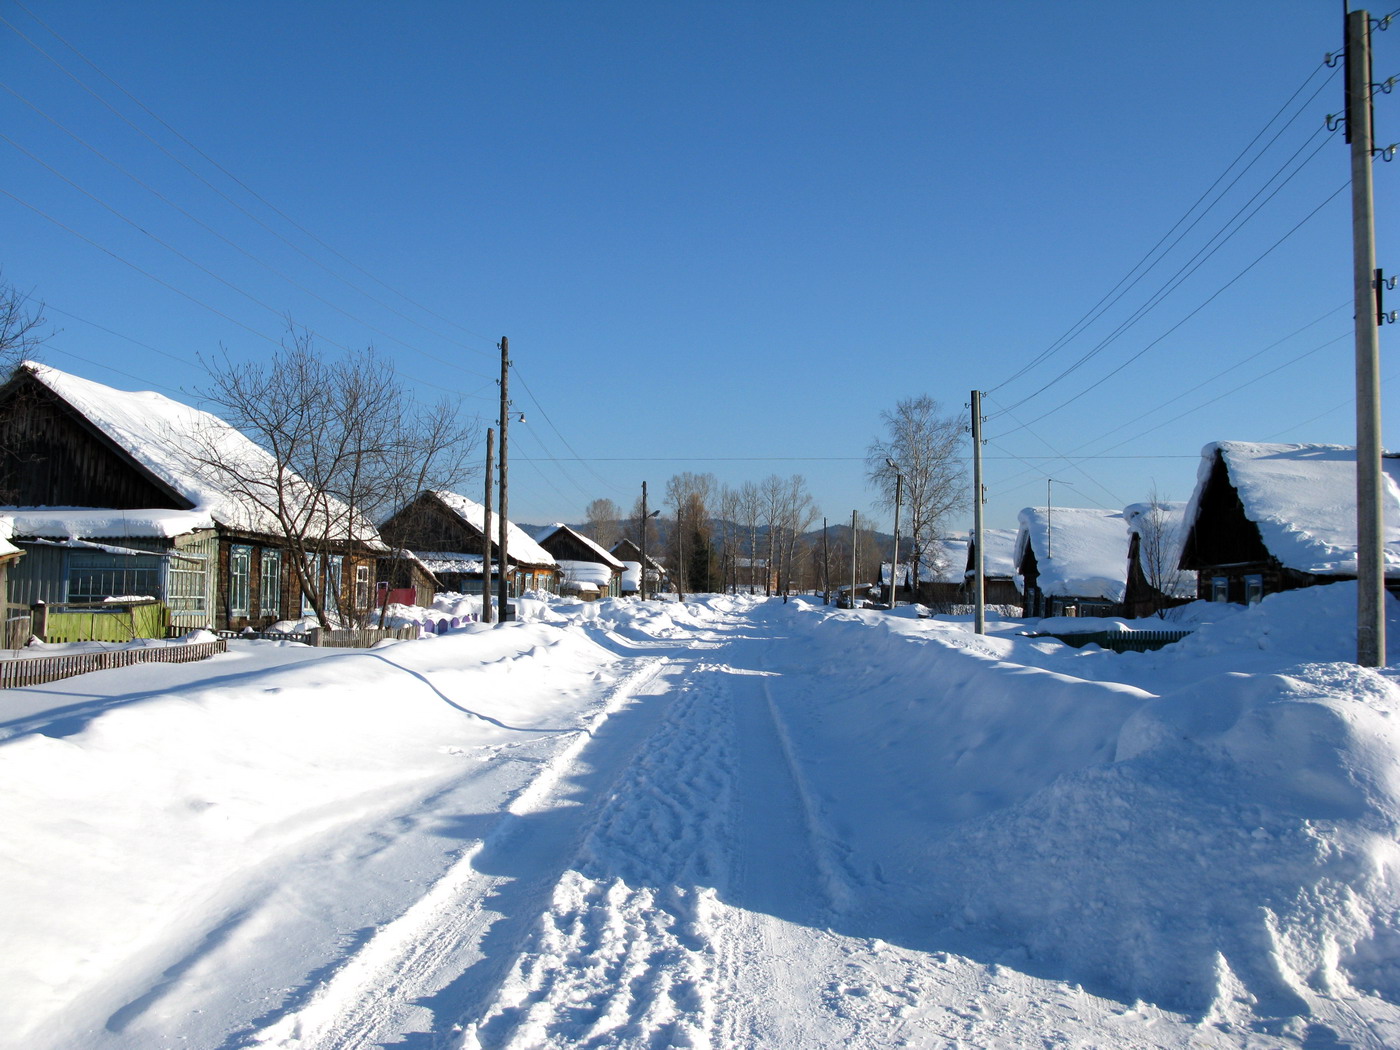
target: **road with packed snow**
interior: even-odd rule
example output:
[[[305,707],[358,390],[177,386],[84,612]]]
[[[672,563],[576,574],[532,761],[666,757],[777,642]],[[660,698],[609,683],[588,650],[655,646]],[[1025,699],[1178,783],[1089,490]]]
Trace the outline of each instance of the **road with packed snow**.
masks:
[[[17,993],[6,1021],[28,1047],[437,1047],[1179,1047],[1386,1046],[1399,1030],[1379,964],[1365,973],[1379,991],[1313,986],[1252,949],[1260,901],[1310,879],[1298,858],[1319,858],[1318,834],[1253,799],[1235,799],[1240,785],[1192,768],[1189,794],[1163,800],[1163,768],[1113,761],[1152,736],[1133,720],[1156,694],[1130,682],[1188,680],[1203,656],[1118,659],[1008,638],[977,639],[958,626],[762,601],[715,599],[689,606],[540,608],[537,621],[330,657],[295,647],[248,647],[201,680],[187,667],[149,670],[139,689],[121,693],[110,671],[27,693],[35,713],[0,724],[0,786],[66,761],[48,791],[92,823],[67,829],[74,872],[41,883],[76,906],[68,926],[17,923],[38,955],[0,977]],[[1267,926],[1286,940],[1360,908],[1341,900],[1296,916],[1274,904]],[[84,834],[113,852],[142,842],[148,868],[121,882],[131,862],[84,854]],[[113,802],[109,776],[125,760],[132,799]],[[82,799],[80,771],[100,758],[105,773]],[[1215,858],[1177,888],[1193,854]],[[254,741],[278,757],[249,759]],[[20,897],[42,895],[11,876]]]

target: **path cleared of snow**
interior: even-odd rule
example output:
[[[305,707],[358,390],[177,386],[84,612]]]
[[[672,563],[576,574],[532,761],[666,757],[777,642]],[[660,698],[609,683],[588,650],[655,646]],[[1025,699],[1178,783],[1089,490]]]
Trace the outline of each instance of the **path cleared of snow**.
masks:
[[[0,1028],[25,1047],[466,1047],[1379,1047],[1400,1045],[1400,696],[1394,676],[1346,665],[1351,587],[1279,595],[1156,653],[1119,655],[1018,637],[1008,624],[980,639],[958,623],[734,597],[678,604],[527,602],[528,621],[341,655],[248,643],[209,663],[108,671],[13,694],[13,717],[0,705],[0,782],[11,832],[0,856],[0,916],[10,949],[0,964]]]

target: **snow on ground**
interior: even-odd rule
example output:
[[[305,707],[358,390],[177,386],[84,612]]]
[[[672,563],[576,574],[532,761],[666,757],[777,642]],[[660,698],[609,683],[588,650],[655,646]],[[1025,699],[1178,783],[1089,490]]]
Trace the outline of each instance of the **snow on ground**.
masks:
[[[1338,585],[1282,595],[1216,620],[1192,610],[1193,635],[1158,652],[1119,654],[1023,637],[1010,621],[979,638],[960,620],[723,596],[673,604],[524,598],[519,622],[348,652],[235,640],[229,654],[198,665],[146,665],[0,694],[0,791],[9,803],[0,869],[1,1031],[25,1048],[634,1047],[1379,1047],[1400,1045],[1400,696],[1394,675],[1349,665],[1354,587]],[[442,599],[441,615],[471,611],[458,595]]]

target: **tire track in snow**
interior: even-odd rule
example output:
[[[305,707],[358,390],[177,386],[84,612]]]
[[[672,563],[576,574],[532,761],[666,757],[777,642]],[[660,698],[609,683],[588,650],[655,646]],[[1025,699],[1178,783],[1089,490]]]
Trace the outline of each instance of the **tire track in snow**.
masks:
[[[531,818],[559,803],[552,798],[585,751],[595,744],[618,713],[629,706],[643,716],[630,735],[611,743],[621,763],[647,734],[649,705],[631,703],[661,677],[671,661],[652,655],[614,685],[607,699],[566,747],[562,748],[519,793],[484,840],[471,847],[402,916],[383,926],[296,1010],[263,1027],[235,1045],[276,1047],[288,1050],[341,1050],[368,1045],[404,1031],[422,1031],[425,1007],[414,1001],[432,1001],[465,972],[485,961],[481,946],[503,925],[520,925],[544,907],[555,879],[537,882],[481,870],[488,856],[498,855],[518,844]],[[573,843],[555,841],[539,848],[552,849],[565,860],[573,855]],[[456,987],[449,999],[470,996],[470,989]],[[572,837],[556,820],[551,832]]]
[[[567,871],[556,887],[553,901],[488,1011],[464,1031],[464,1048],[587,1047],[710,1047],[715,1023],[717,978],[713,920],[717,902],[715,886],[729,865],[732,851],[728,818],[733,759],[732,705],[725,681],[702,664],[689,674],[665,719],[619,781],[579,851],[576,870]]]

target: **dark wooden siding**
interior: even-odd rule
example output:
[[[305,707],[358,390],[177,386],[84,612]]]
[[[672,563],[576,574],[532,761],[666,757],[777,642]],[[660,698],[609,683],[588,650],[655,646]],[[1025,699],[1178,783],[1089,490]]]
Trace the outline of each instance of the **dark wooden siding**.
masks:
[[[0,494],[5,502],[23,506],[71,506],[125,509],[150,508],[188,509],[193,505],[148,474],[41,384],[23,372],[0,391]]]

